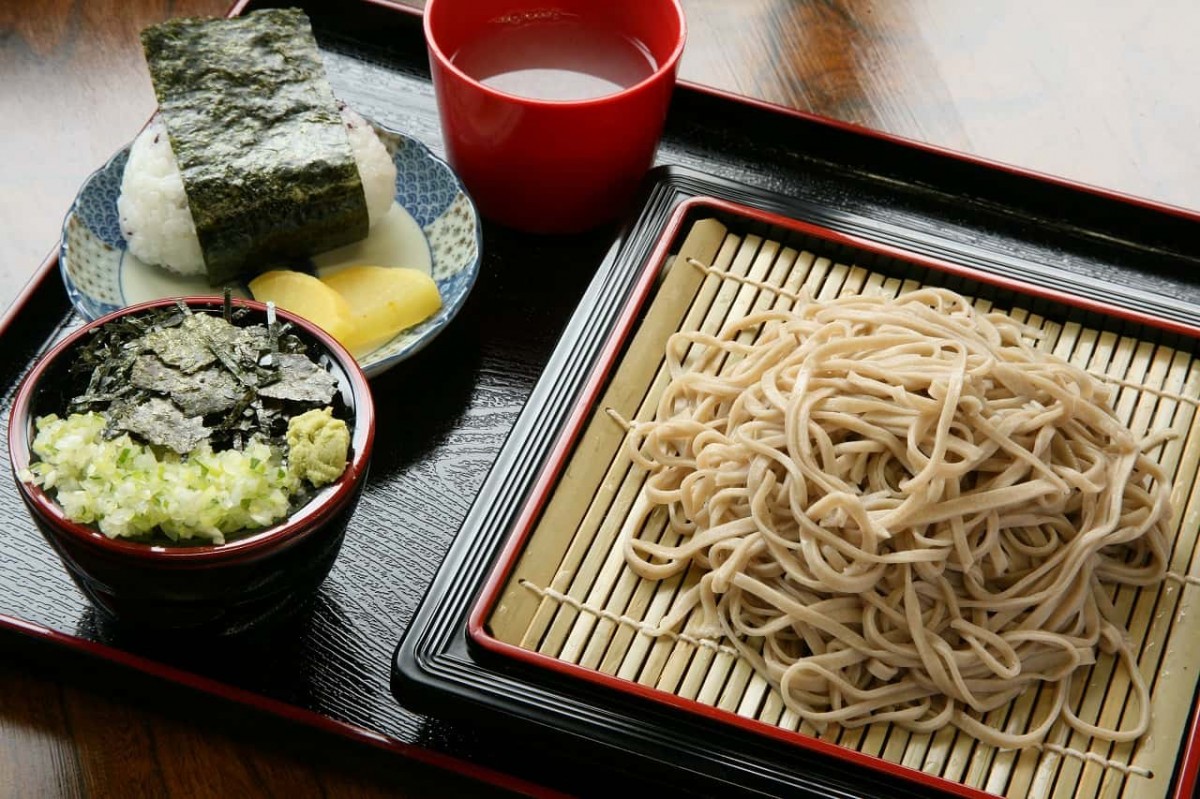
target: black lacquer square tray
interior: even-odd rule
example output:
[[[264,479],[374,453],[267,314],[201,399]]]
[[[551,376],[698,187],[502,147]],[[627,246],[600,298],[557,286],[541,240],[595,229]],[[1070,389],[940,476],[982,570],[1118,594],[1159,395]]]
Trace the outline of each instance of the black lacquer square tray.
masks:
[[[1197,675],[1189,667],[1198,633],[1189,613],[1199,564],[1194,508],[1200,500],[1200,327],[1148,294],[1128,303],[1110,286],[1107,301],[1064,290],[1067,281],[1026,279],[978,261],[969,267],[910,240],[904,250],[827,216],[819,226],[806,220],[820,208],[678,171],[666,171],[657,188],[677,200],[646,258],[617,266],[600,294],[588,291],[397,654],[396,695],[409,704],[450,701],[462,709],[483,707],[575,737],[575,748],[637,767],[647,779],[703,774],[696,791],[915,797],[931,789],[966,797],[1005,796],[1011,799],[1188,796],[1194,782]],[[626,450],[621,420],[651,420],[666,384],[665,344],[676,330],[712,336],[728,323],[814,299],[895,296],[924,289],[947,289],[1037,329],[1037,345],[1113,384],[1115,413],[1138,434],[1171,432],[1172,445],[1156,453],[1178,509],[1167,534],[1173,545],[1166,582],[1113,594],[1140,669],[1149,681],[1150,731],[1138,742],[1115,745],[1073,734],[1065,724],[1053,725],[1043,740],[1016,749],[993,746],[950,728],[922,734],[882,721],[866,727],[810,724],[794,713],[755,667],[723,638],[691,634],[686,624],[664,636],[656,624],[698,575],[646,581],[628,568],[622,547],[627,535],[672,536],[641,509],[644,472]],[[1070,707],[1093,722],[1110,723],[1141,708],[1127,673],[1102,659],[1075,681]],[[1032,729],[1057,699],[1043,687],[989,716],[990,722],[1011,733]]]
[[[159,640],[105,623],[92,612],[30,522],[11,483],[0,486],[0,509],[9,543],[0,564],[1,644],[67,672],[80,662],[104,667],[133,690],[222,697],[225,714],[258,713],[469,774],[523,792],[612,793],[634,776],[700,793],[787,792],[811,795],[917,795],[909,784],[891,777],[857,773],[721,728],[708,730],[704,754],[670,757],[677,726],[662,726],[648,738],[636,735],[629,719],[649,718],[643,705],[534,675],[505,660],[474,653],[467,645],[466,617],[505,536],[508,516],[520,505],[540,467],[542,451],[559,433],[601,341],[608,336],[638,271],[655,256],[674,213],[690,198],[717,197],[1008,277],[1050,286],[1098,301],[1118,295],[1124,308],[1187,324],[1200,306],[1200,222],[1194,214],[1090,190],[691,87],[681,87],[674,99],[656,171],[649,175],[638,209],[622,226],[571,238],[530,237],[485,224],[483,269],[468,304],[445,332],[419,355],[372,381],[381,415],[370,480],[333,573],[316,597],[282,626],[217,643]],[[336,92],[360,111],[442,150],[419,18],[381,3],[300,2],[311,16]],[[0,364],[5,419],[19,378],[47,345],[78,324],[51,260],[5,316]],[[803,766],[784,772],[768,766],[783,755]],[[394,653],[401,638],[396,694],[392,692]],[[559,694],[570,699],[556,709],[541,700]]]

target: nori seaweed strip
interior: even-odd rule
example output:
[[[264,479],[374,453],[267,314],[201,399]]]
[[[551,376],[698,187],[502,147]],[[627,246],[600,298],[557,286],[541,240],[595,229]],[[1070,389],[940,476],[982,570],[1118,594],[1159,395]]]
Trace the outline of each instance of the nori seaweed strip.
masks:
[[[248,388],[252,388],[258,385],[259,381],[257,373],[249,373],[243,370],[240,364],[213,341],[206,331],[197,329],[194,334],[216,357],[225,367],[228,372],[240,383]]]
[[[201,416],[188,416],[175,404],[165,398],[153,397],[146,401],[122,407],[109,422],[111,426],[120,431],[127,431],[151,443],[167,447],[182,455],[191,452],[203,441],[209,438],[212,431],[204,425]]]
[[[142,40],[154,87],[184,183],[211,284],[219,285],[247,271],[261,271],[273,262],[302,257],[362,239],[367,235],[369,222],[362,182],[307,17],[298,9],[268,9],[232,19],[175,19],[142,31]]]

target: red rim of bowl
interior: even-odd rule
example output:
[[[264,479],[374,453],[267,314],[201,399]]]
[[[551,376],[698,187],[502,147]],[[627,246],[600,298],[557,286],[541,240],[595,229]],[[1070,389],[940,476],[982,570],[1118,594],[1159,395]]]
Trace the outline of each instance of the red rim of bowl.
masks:
[[[69,520],[55,500],[43,490],[20,479],[19,472],[30,464],[29,417],[31,401],[46,370],[91,331],[115,319],[182,301],[192,307],[219,308],[223,301],[220,297],[191,296],[148,301],[126,307],[90,322],[72,333],[37,361],[18,388],[9,419],[8,440],[11,464],[18,487],[37,513],[71,538],[115,555],[145,558],[163,565],[201,565],[229,559],[253,558],[290,542],[317,528],[344,506],[365,474],[374,441],[374,409],[369,383],[357,362],[345,348],[319,327],[287,311],[277,309],[278,316],[302,330],[334,358],[348,377],[354,402],[354,427],[351,443],[351,457],[344,473],[335,483],[322,489],[298,511],[282,523],[266,527],[224,544],[175,547],[109,538],[94,528]],[[233,304],[265,315],[266,304],[252,300],[234,299]]]
[[[648,76],[637,83],[612,93],[590,98],[571,100],[549,100],[529,97],[502,91],[486,85],[467,74],[453,63],[451,55],[444,52],[433,33],[429,8],[436,0],[428,0],[422,15],[422,23],[426,44],[436,58],[445,68],[488,95],[509,100],[517,100],[528,105],[553,107],[570,106],[592,106],[612,102],[660,79],[662,75],[675,69],[684,51],[687,35],[686,19],[680,0],[667,0],[674,10],[679,22],[679,37],[669,56]]]

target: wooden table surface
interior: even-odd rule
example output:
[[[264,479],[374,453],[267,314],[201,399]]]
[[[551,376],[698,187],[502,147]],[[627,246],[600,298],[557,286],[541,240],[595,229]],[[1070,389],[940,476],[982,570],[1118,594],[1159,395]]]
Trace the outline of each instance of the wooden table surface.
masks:
[[[960,0],[683,0],[690,31],[681,78],[1000,161],[1189,209],[1200,209],[1200,62],[1193,39],[1200,28],[1200,5],[1188,0],[1098,4],[1088,0],[1011,0],[1002,4]],[[0,796],[434,796],[471,794],[473,787],[399,760],[296,745],[152,703],[141,695],[110,697],[74,677],[44,676],[35,663],[0,650]],[[83,179],[135,134],[154,106],[137,37],[142,26],[173,16],[223,14],[226,0],[0,0],[0,305],[7,306],[56,244],[62,218]]]

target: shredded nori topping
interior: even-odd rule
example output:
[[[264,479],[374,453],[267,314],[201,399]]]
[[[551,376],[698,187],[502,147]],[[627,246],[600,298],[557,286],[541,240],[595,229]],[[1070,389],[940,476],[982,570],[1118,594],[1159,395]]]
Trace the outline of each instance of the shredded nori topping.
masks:
[[[166,394],[183,413],[189,416],[203,416],[214,413],[227,412],[236,406],[244,395],[244,388],[226,370],[208,369],[192,374],[169,366],[154,355],[143,355],[135,361],[130,380],[135,387]]]
[[[67,413],[100,412],[107,418],[109,435],[127,432],[143,442],[187,454],[206,439],[215,450],[240,448],[256,434],[282,447],[289,418],[308,410],[332,404],[338,392],[338,380],[309,357],[306,346],[286,322],[245,324],[247,309],[236,309],[232,325],[216,314],[196,313],[181,303],[134,316],[124,316],[97,329],[81,345],[70,367],[71,374],[86,375],[86,389],[68,402]]]
[[[336,381],[331,374],[320,368],[305,356],[282,353],[272,357],[274,364],[278,369],[278,380],[272,384],[261,387],[259,393],[262,397],[300,402],[327,403],[331,397],[336,386]]]
[[[246,272],[357,241],[367,236],[369,221],[361,179],[307,16],[297,9],[267,9],[231,19],[177,19],[143,30],[142,41],[159,105],[179,167],[211,284],[218,285]]]
[[[121,404],[109,420],[112,429],[131,433],[142,439],[173,450],[180,454],[188,454],[209,436],[210,430],[205,427],[201,417],[187,415],[171,401],[158,397],[153,397],[143,402]]]

